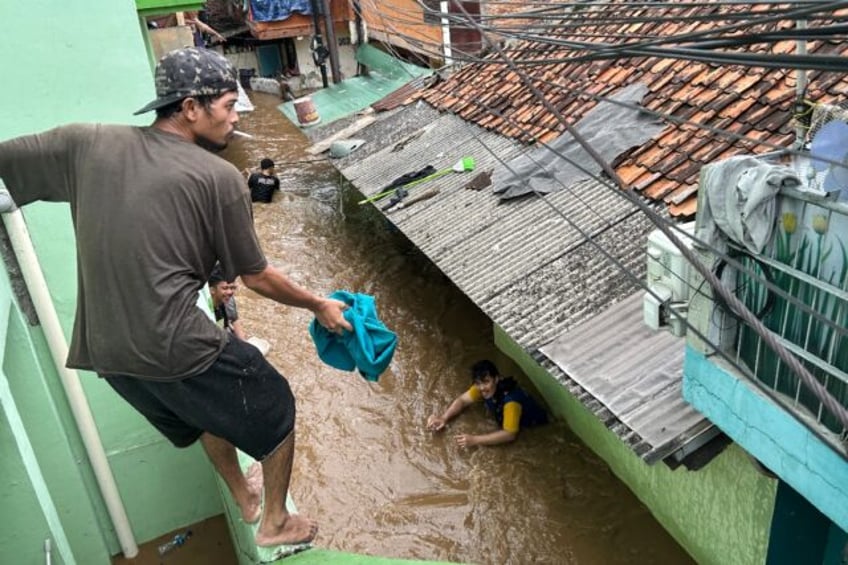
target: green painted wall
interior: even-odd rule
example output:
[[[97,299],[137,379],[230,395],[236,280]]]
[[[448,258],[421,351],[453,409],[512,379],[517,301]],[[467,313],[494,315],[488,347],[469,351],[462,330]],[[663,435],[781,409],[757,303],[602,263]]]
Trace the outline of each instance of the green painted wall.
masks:
[[[82,452],[73,448],[66,435],[62,416],[64,407],[54,404],[52,393],[44,377],[52,372],[45,368],[33,342],[26,321],[14,302],[7,278],[3,272],[0,276],[0,300],[11,302],[11,312],[0,317],[0,325],[5,333],[2,373],[11,394],[0,409],[0,493],[0,563],[37,562],[37,555],[43,555],[42,547],[45,537],[53,540],[57,562],[64,563],[59,553],[72,554],[78,563],[99,563],[108,558],[106,541],[101,533],[97,512],[89,497],[85,471],[78,463]],[[33,449],[34,461],[26,461],[21,455],[21,442],[25,442]],[[37,493],[47,498],[49,503],[44,506]]]
[[[765,561],[777,483],[756,471],[745,452],[734,444],[700,471],[689,471],[684,468],[672,470],[662,463],[648,466],[599,420],[499,328],[495,326],[495,341],[497,346],[518,363],[544,397],[555,416],[565,421],[576,435],[610,466],[611,470],[628,486],[677,541],[700,563],[706,565],[759,565]]]
[[[142,27],[133,0],[93,0],[84,3],[31,0],[25,4],[0,2],[0,50],[4,55],[4,86],[0,91],[0,140],[79,121],[146,124],[151,117],[134,117],[131,113],[154,97],[152,73]],[[120,551],[40,329],[28,326],[15,315],[8,339],[13,341],[5,365],[16,404],[20,404],[25,428],[78,563],[105,563],[107,554]],[[223,511],[210,467],[199,449],[176,451],[93,374],[80,375],[138,542]],[[35,491],[26,476],[13,438],[5,430],[0,438],[0,456],[4,472],[0,481],[0,522],[16,526],[0,528],[0,563],[43,562],[41,543],[46,536],[44,511],[33,505]],[[71,329],[75,307],[75,252],[69,210],[66,204],[37,203],[26,207],[24,213],[56,307],[67,335]],[[4,272],[0,296],[11,296]]]

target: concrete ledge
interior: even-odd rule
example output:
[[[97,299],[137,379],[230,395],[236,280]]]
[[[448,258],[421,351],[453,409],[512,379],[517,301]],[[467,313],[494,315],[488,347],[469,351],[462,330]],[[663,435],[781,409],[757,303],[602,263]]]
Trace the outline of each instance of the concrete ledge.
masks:
[[[719,360],[706,357],[700,352],[687,345],[684,367],[683,397],[705,415],[725,433],[808,500],[844,531],[848,531],[848,463],[829,446],[775,402],[768,398],[745,379],[738,376],[722,365]]]
[[[377,565],[406,565],[410,564],[429,565],[451,565],[447,562],[419,561],[379,557],[340,552],[323,549],[313,549],[313,544],[284,545],[266,548],[257,546],[254,540],[258,522],[252,525],[244,523],[239,509],[234,502],[225,483],[216,473],[217,483],[233,543],[240,565],[251,565],[281,562],[285,559],[285,564],[308,565],[314,564]],[[238,451],[240,467],[244,473],[254,462],[252,458]],[[297,513],[294,503],[289,494],[286,503],[289,512]]]
[[[240,565],[251,565],[278,562],[284,558],[311,548],[312,544],[283,545],[272,547],[258,547],[255,542],[255,534],[259,524],[248,524],[243,521],[240,510],[233,500],[226,485],[221,477],[216,473],[217,484],[223,502],[225,513],[234,547],[238,557]],[[238,451],[240,465],[244,473],[255,462],[252,458]],[[286,506],[290,513],[296,513],[296,509],[291,497],[287,496]]]

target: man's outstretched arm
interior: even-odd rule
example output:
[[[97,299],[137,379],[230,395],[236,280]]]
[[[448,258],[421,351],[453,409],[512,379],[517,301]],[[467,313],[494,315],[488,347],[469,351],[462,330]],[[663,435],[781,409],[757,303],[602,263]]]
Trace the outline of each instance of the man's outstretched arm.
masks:
[[[462,412],[467,407],[474,403],[474,400],[469,392],[467,391],[455,399],[441,415],[433,415],[428,418],[427,428],[432,431],[439,431],[445,428],[447,423]]]
[[[347,307],[343,302],[318,296],[306,290],[292,281],[280,271],[270,265],[266,265],[265,269],[258,273],[252,274],[242,274],[241,278],[246,286],[261,295],[280,303],[312,311],[321,325],[330,331],[339,333],[342,329],[352,331],[352,327],[342,314]]]

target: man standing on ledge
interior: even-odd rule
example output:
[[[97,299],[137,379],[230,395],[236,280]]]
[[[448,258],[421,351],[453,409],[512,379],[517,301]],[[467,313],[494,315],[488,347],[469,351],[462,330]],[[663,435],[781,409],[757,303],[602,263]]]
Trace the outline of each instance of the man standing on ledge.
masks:
[[[160,60],[155,73],[157,98],[136,113],[157,111],[152,127],[93,124],[74,124],[0,143],[0,175],[18,206],[38,200],[70,202],[76,235],[78,274],[78,304],[67,366],[96,372],[176,446],[185,448],[199,439],[248,523],[261,519],[255,541],[262,546],[308,542],[317,534],[317,523],[301,515],[288,514],[285,505],[294,452],[295,400],[287,382],[252,345],[230,337],[196,306],[197,294],[219,260],[228,281],[238,276],[254,291],[280,303],[311,310],[322,325],[333,332],[352,329],[343,316],[344,304],[306,291],[267,263],[253,228],[250,199],[241,175],[232,165],[210,152],[225,148],[237,124],[237,73],[223,56],[205,49],[187,48],[168,53]],[[263,463],[244,475],[238,465],[236,447]],[[261,507],[262,482],[265,489],[265,508]]]

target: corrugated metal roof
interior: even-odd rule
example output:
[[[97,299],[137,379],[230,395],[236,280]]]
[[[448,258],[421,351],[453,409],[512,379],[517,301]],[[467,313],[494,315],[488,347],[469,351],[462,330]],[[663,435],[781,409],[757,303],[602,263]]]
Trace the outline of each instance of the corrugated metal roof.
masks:
[[[311,93],[309,97],[323,124],[328,124],[361,111],[397,91],[415,78],[430,74],[431,70],[402,61],[367,44],[358,47],[356,53],[357,60],[367,64],[371,70],[370,74],[348,78],[337,84],[331,84],[327,87]],[[281,103],[277,108],[293,123],[300,126],[293,100]]]
[[[652,449],[644,454],[647,459],[657,453],[667,453],[670,446],[676,446],[677,437],[689,435],[702,426],[704,417],[683,400],[681,389],[684,352],[684,340],[664,331],[655,332],[647,328],[642,321],[642,292],[629,297],[579,325],[541,348],[542,352],[575,381],[612,412],[625,425],[636,432]]]
[[[366,196],[376,194],[395,178],[430,164],[438,169],[448,167],[464,156],[472,156],[477,164],[473,172],[454,173],[410,189],[410,197],[435,187],[441,190],[437,196],[385,215],[509,336],[558,375],[562,371],[539,355],[538,349],[638,290],[645,271],[645,242],[652,227],[644,214],[618,191],[591,179],[541,198],[533,196],[503,202],[493,194],[491,186],[476,191],[463,188],[476,175],[528,149],[515,141],[487,131],[451,115],[440,115],[427,107],[408,107],[389,115],[382,115],[379,121],[356,135],[367,138],[368,152],[354,154],[335,162],[344,176]],[[657,455],[657,448],[584,391],[579,397],[640,455]],[[389,127],[393,137],[381,143],[379,134]],[[599,250],[610,251],[612,260]],[[565,375],[560,380],[570,388]],[[659,413],[658,423],[667,415]]]

